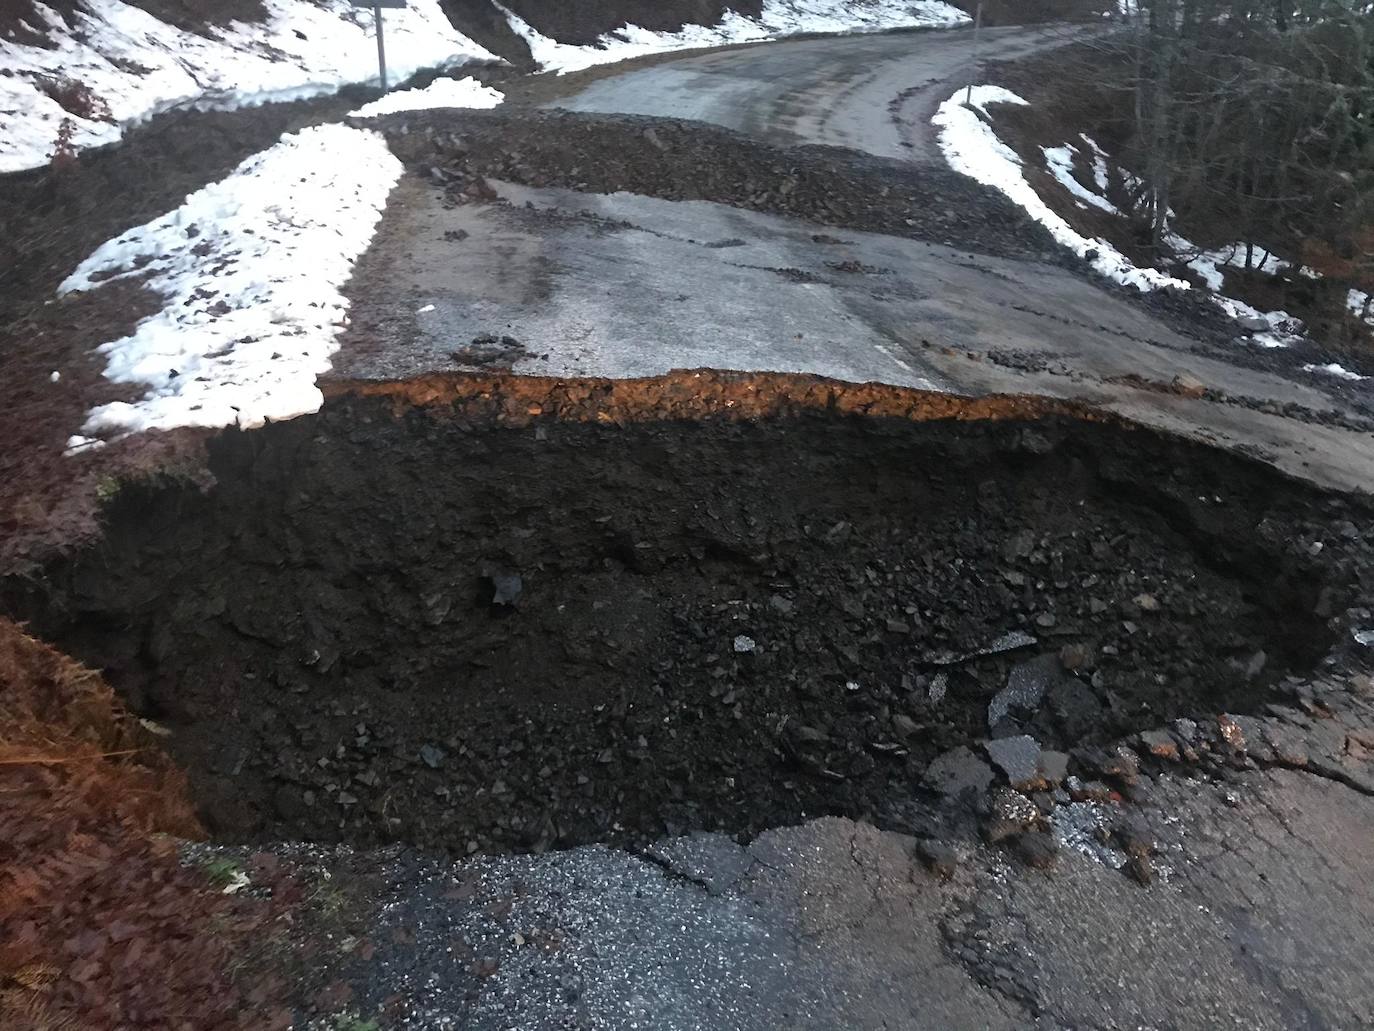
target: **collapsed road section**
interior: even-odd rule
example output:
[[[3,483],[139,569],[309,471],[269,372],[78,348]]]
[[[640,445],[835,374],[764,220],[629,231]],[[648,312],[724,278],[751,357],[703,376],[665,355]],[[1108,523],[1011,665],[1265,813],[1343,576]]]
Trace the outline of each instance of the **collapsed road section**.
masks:
[[[1367,590],[1368,557],[1342,528],[1369,519],[1367,503],[1290,481],[1264,465],[1044,399],[960,397],[799,377],[693,372],[637,382],[439,375],[403,383],[336,385],[321,414],[211,441],[211,489],[170,481],[125,486],[106,505],[103,541],[50,567],[43,581],[8,582],[8,608],[83,661],[105,669],[134,710],[167,732],[166,746],[188,771],[206,825],[222,840],[400,841],[467,852],[536,851],[597,841],[637,844],[697,829],[750,835],[819,815],[846,815],[901,829],[903,806],[922,791],[987,787],[977,749],[1029,790],[1089,772],[1097,749],[1172,719],[1260,711],[1288,675],[1309,673],[1332,649],[1343,612]]]

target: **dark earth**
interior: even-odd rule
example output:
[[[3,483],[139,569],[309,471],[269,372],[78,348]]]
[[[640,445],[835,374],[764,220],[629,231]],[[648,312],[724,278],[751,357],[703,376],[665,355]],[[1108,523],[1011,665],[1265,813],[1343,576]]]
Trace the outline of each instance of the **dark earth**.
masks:
[[[641,845],[668,834],[714,829],[744,836],[829,813],[896,827],[934,759],[958,747],[986,748],[1011,777],[1020,734],[1070,756],[1046,784],[1101,767],[1101,746],[1181,716],[1260,711],[1285,673],[1309,671],[1333,644],[1327,618],[1366,596],[1368,562],[1353,537],[1369,506],[1286,480],[1264,465],[1141,429],[1062,418],[915,422],[814,412],[762,419],[560,420],[531,407],[526,426],[439,406],[396,411],[382,400],[343,395],[316,416],[211,441],[212,490],[175,482],[126,486],[107,504],[105,540],[31,580],[7,582],[8,608],[79,659],[104,670],[137,711],[171,731],[165,744],[189,773],[205,819],[221,840],[399,841],[466,852],[536,851],[597,841]],[[964,754],[955,751],[925,780],[936,789]]]

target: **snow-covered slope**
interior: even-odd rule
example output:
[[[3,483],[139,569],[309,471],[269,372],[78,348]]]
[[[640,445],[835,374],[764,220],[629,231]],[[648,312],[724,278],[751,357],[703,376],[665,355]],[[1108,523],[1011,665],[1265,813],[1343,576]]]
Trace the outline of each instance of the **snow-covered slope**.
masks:
[[[183,102],[214,107],[234,107],[330,92],[348,83],[376,81],[377,59],[371,11],[344,0],[262,0],[268,16],[263,23],[232,22],[226,27],[206,26],[203,35],[182,30],[120,0],[83,0],[70,25],[54,10],[38,5],[44,24],[26,26],[31,34],[47,38],[49,48],[0,39],[0,172],[39,166],[50,160],[62,122],[71,119],[75,149],[115,142],[126,125]],[[420,69],[493,56],[452,28],[437,0],[410,0],[407,9],[385,12],[388,66],[395,79]],[[71,83],[86,87],[97,110],[66,110],[56,97],[79,109]]]
[[[496,0],[492,1],[503,10],[515,32],[525,39],[537,64],[544,70],[564,74],[597,65],[663,52],[752,42],[805,33],[829,33],[875,31],[904,28],[952,26],[969,22],[967,14],[939,0],[764,0],[761,16],[756,19],[728,11],[720,23],[711,26],[689,25],[676,32],[654,32],[631,25],[602,37],[595,46],[573,46],[548,38]]]
[[[402,167],[377,132],[326,124],[283,137],[277,145],[244,161],[231,175],[190,195],[178,209],[104,244],[62,284],[62,293],[93,290],[115,278],[138,278],[166,300],[163,310],[139,323],[132,335],[102,345],[108,379],[147,386],[145,397],[133,403],[111,403],[93,410],[72,448],[95,445],[100,437],[181,426],[255,426],[318,410],[323,399],[314,379],[328,369],[349,307],[341,291],[358,256],[365,251]]]

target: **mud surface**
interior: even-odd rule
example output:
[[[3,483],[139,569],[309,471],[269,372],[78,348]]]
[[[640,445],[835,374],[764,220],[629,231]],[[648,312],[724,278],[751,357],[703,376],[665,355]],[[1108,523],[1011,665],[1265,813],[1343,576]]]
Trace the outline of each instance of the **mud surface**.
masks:
[[[1089,762],[1087,748],[1180,715],[1256,710],[1285,671],[1311,669],[1331,644],[1325,618],[1357,598],[1363,567],[1340,528],[1369,519],[1360,504],[1298,487],[1259,465],[1140,430],[1055,416],[962,421],[848,416],[811,406],[752,420],[745,404],[693,420],[643,417],[672,398],[614,405],[605,393],[563,385],[541,403],[527,396],[516,419],[499,390],[415,409],[386,396],[336,396],[321,415],[211,442],[215,488],[127,486],[108,506],[106,541],[32,583],[8,583],[9,606],[78,657],[104,669],[137,710],[171,730],[166,746],[189,771],[205,819],[221,839],[397,840],[464,851],[526,851],[602,840],[634,844],[700,828],[746,835],[817,815],[842,814],[895,826],[932,760],[954,747],[1024,733]],[[988,705],[1005,687],[1032,677],[1045,689],[1035,705]]]

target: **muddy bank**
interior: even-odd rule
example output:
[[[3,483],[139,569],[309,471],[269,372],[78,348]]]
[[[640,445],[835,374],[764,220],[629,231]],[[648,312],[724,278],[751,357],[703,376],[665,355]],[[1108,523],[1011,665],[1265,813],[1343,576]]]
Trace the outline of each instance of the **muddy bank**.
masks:
[[[402,841],[463,851],[537,850],[594,841],[637,843],[698,828],[746,834],[830,812],[898,824],[894,806],[920,792],[929,764],[954,747],[1023,734],[1072,756],[1180,715],[1259,710],[1284,674],[1311,669],[1332,643],[1327,618],[1358,598],[1364,561],[1341,528],[1369,519],[1360,502],[1321,496],[1256,464],[1139,429],[1008,410],[1008,418],[860,417],[812,402],[760,419],[719,400],[719,415],[639,421],[595,384],[505,395],[500,381],[451,403],[432,381],[425,408],[351,393],[332,398],[321,415],[211,442],[212,491],[171,484],[125,487],[108,506],[105,541],[32,582],[7,584],[8,606],[79,657],[104,669],[136,710],[171,730],[166,746],[188,770],[205,820],[223,840]],[[1045,687],[1035,705],[989,704],[1029,675]]]

